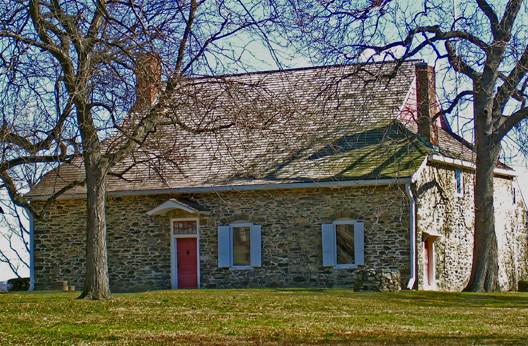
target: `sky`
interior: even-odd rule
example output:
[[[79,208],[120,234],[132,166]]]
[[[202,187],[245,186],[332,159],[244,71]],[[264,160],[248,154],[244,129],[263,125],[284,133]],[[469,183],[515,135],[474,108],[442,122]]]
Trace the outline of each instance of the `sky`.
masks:
[[[2,281],[6,281],[9,279],[16,278],[16,276],[10,269],[8,265],[4,263],[0,263],[0,282]],[[24,269],[20,271],[20,275],[23,277],[29,277],[29,269],[24,268]],[[0,239],[0,248],[1,246],[3,250],[4,249],[8,247],[7,243],[4,239]]]
[[[5,213],[1,219],[0,228],[0,247],[3,252],[9,252],[9,243],[3,235],[3,234],[7,232],[8,230],[4,222],[9,216],[7,208],[4,205],[2,208]],[[7,264],[0,262],[0,281],[5,281],[12,278],[15,278],[16,276],[11,270]],[[22,265],[20,266],[19,274],[23,277],[29,277],[29,269]],[[15,248],[23,249],[24,247],[23,243],[19,241],[15,241]],[[4,200],[8,198],[8,197],[2,194],[0,195],[0,199]],[[29,263],[28,256],[26,253],[25,260]],[[12,224],[17,224],[12,220],[9,222]],[[14,258],[14,255],[11,255],[10,258]],[[15,236],[13,239],[18,240]]]

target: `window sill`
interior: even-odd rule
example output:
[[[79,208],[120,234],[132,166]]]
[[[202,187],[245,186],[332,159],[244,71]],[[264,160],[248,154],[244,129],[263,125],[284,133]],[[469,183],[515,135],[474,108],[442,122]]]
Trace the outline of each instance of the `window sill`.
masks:
[[[358,265],[352,264],[343,264],[339,265],[336,265],[332,268],[339,269],[354,269],[358,268]]]
[[[252,269],[255,267],[251,266],[230,266],[229,268],[232,270],[245,270]]]

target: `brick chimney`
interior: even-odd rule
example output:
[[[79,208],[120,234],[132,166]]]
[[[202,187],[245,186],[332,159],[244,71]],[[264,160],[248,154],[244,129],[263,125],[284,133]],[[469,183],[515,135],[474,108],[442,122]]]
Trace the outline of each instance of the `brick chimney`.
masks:
[[[419,63],[415,65],[416,73],[416,79],[417,83],[416,87],[417,95],[417,116],[418,134],[433,145],[438,146],[438,121],[433,121],[432,119],[438,110],[438,106],[436,103],[436,96],[435,75],[434,68],[426,63]]]
[[[155,100],[161,88],[161,60],[160,56],[154,53],[140,53],[137,58],[135,71],[136,75],[136,102],[132,109],[135,111],[144,111],[149,109]]]

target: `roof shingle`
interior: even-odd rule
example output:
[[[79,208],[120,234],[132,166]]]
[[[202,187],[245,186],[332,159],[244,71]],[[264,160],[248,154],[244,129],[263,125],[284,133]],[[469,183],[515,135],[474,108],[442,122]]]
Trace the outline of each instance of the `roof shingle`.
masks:
[[[119,176],[108,176],[107,192],[127,191],[170,190],[182,188],[354,180],[410,177],[422,163],[426,155],[436,151],[417,137],[415,123],[401,118],[401,112],[415,87],[415,62],[410,61],[403,64],[396,75],[388,77],[395,67],[394,63],[363,64],[312,68],[186,80],[175,95],[173,104],[167,108],[166,116],[143,146],[111,170]],[[65,164],[45,175],[28,195],[34,197],[51,195],[70,181],[84,177],[84,170],[80,159],[78,164]],[[473,161],[473,150],[442,127],[439,131],[440,153],[456,158]],[[119,137],[115,136],[105,141],[108,149],[119,143]],[[84,187],[75,187],[65,194],[72,195],[86,193]],[[228,127],[215,131],[207,131],[223,125]]]

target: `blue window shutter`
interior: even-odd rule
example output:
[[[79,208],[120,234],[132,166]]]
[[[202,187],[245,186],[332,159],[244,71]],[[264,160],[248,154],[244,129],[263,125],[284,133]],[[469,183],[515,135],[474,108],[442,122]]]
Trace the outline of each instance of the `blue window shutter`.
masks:
[[[251,262],[251,266],[256,267],[260,267],[261,265],[261,225],[252,225],[250,231],[250,248]]]
[[[218,226],[218,267],[230,267],[231,262],[230,253],[230,226]]]
[[[322,224],[322,246],[323,262],[323,266],[336,266],[336,247],[335,230],[335,226],[332,224]]]
[[[354,240],[355,260],[355,264],[358,265],[363,265],[364,263],[364,223],[362,222],[357,222],[354,226]]]

